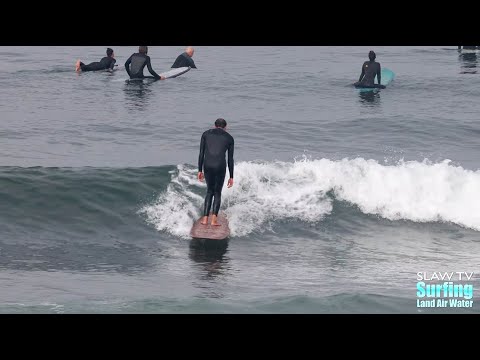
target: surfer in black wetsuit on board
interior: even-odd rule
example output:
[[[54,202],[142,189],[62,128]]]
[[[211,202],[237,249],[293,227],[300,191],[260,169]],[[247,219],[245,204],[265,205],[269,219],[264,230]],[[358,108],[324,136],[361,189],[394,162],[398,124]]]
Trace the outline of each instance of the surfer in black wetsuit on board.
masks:
[[[159,75],[152,69],[150,56],[149,58],[148,54],[148,46],[139,46],[139,52],[131,55],[125,63],[125,69],[131,79],[154,78],[158,80],[164,80],[165,78]],[[148,70],[152,76],[144,76],[143,71],[146,65]]]
[[[77,60],[76,65],[76,71],[81,72],[105,70],[113,70],[114,66],[115,66],[116,60],[114,57],[114,52],[111,48],[107,48],[106,53],[107,56],[102,58],[99,62],[94,62],[87,64],[85,64],[79,60]]]
[[[205,178],[207,186],[207,193],[205,198],[203,216],[201,224],[207,225],[213,198],[214,199],[211,226],[219,226],[217,219],[221,203],[221,195],[226,173],[227,162],[230,176],[227,185],[228,189],[233,186],[234,160],[233,161],[234,148],[234,139],[226,130],[227,123],[224,119],[220,118],[215,121],[215,128],[206,131],[202,134],[200,146],[200,150],[198,162],[198,178],[201,182]],[[228,150],[228,163],[225,156]]]
[[[369,61],[364,62],[362,66],[362,71],[358,82],[354,83],[354,87],[369,88],[385,88],[385,86],[381,84],[381,67],[380,63],[375,61],[376,55],[374,51],[370,51],[368,55]],[[375,76],[376,76],[379,84],[374,84]]]
[[[196,66],[192,58],[193,57],[194,51],[193,47],[188,47],[186,48],[184,53],[180,54],[176,59],[174,63],[171,67],[171,68],[190,67],[196,69]]]

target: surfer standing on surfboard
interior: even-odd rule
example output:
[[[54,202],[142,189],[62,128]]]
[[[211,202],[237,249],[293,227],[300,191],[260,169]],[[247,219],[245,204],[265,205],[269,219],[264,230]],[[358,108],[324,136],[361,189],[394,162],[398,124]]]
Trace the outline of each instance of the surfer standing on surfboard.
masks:
[[[129,57],[125,63],[125,69],[131,79],[141,79],[146,78],[143,73],[144,67],[147,66],[148,70],[154,79],[163,80],[166,78],[159,75],[152,69],[150,56],[149,58],[148,54],[148,46],[139,46],[139,52],[133,54]]]
[[[225,178],[227,162],[225,158],[226,153],[228,150],[228,167],[230,177],[227,184],[228,189],[233,186],[234,160],[233,161],[234,147],[234,139],[226,130],[227,123],[224,119],[220,118],[215,121],[215,128],[206,131],[202,134],[200,146],[200,150],[198,162],[198,178],[201,182],[205,178],[207,186],[207,193],[205,199],[203,215],[201,224],[207,225],[213,198],[214,199],[211,226],[219,226],[217,219],[221,203],[221,194]]]
[[[374,51],[370,51],[368,55],[370,61],[366,61],[362,66],[362,71],[358,82],[354,84],[354,86],[365,87],[376,87],[374,83],[375,77],[376,76],[378,81],[378,85],[381,85],[381,67],[380,63],[375,61],[376,55]]]

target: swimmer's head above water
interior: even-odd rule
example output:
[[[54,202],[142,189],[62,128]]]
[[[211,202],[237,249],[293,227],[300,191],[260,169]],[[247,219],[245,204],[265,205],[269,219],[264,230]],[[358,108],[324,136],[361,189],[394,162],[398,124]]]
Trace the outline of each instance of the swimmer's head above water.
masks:
[[[215,122],[215,127],[225,129],[227,125],[227,121],[222,118],[218,118]]]
[[[185,52],[189,57],[193,57],[194,53],[194,48],[190,46],[189,46],[185,49]]]

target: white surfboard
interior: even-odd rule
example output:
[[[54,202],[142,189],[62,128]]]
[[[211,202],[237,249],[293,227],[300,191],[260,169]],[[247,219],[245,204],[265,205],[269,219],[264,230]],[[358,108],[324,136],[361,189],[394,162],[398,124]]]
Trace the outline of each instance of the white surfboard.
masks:
[[[187,72],[192,68],[189,67],[182,67],[178,68],[175,68],[165,72],[158,74],[161,76],[165,77],[166,79],[173,78],[177,77]]]

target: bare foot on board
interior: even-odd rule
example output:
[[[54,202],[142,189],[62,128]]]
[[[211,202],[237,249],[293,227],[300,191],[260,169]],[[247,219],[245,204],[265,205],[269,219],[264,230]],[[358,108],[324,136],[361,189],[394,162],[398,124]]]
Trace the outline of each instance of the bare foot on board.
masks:
[[[217,216],[215,215],[212,216],[211,226],[221,226],[221,224],[218,224],[217,221]]]

